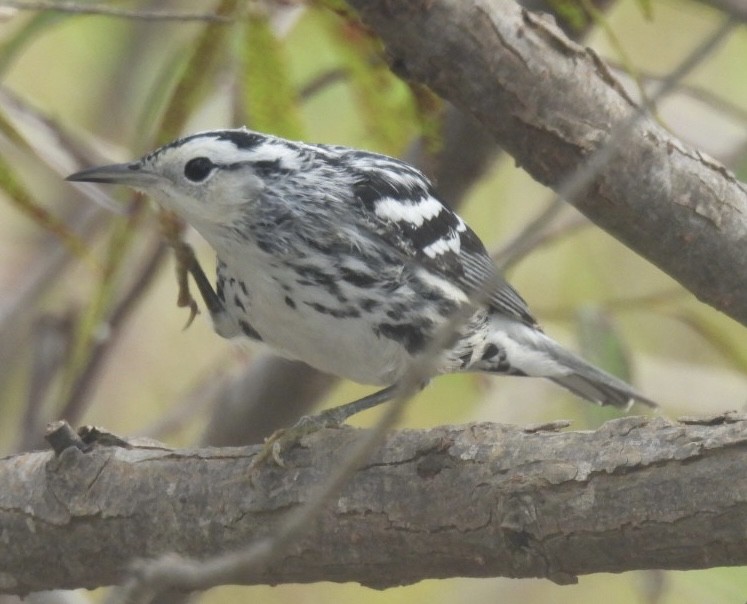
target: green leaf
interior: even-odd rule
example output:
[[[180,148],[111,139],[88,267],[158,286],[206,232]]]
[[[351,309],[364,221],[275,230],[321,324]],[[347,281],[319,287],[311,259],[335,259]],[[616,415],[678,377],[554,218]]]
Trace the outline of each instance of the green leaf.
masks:
[[[135,194],[128,216],[115,217],[111,223],[111,228],[103,270],[77,324],[59,389],[58,400],[63,401],[62,408],[67,408],[74,393],[75,384],[90,363],[91,356],[96,348],[96,343],[101,326],[107,323],[106,319],[111,309],[117,293],[117,277],[123,272],[129,252],[137,239],[138,227],[144,215],[146,206],[144,199],[140,194]]]
[[[636,3],[647,20],[653,20],[653,4],[651,0],[636,0]]]
[[[354,12],[346,0],[312,0],[312,5],[319,7],[348,18],[353,16]]]
[[[577,0],[548,0],[548,3],[558,18],[565,22],[573,31],[582,31],[588,26],[589,18],[581,3]]]
[[[212,22],[206,25],[195,43],[191,44],[191,50],[180,77],[166,104],[163,120],[160,126],[156,144],[161,145],[169,142],[180,135],[188,119],[205,96],[207,85],[215,72],[215,67],[224,48],[226,40],[231,32],[231,27],[224,24]],[[238,0],[223,0],[216,11],[217,15],[230,15],[234,13],[238,4]]]
[[[47,12],[41,12],[31,18],[27,24],[14,33],[0,45],[0,75],[5,73],[19,54],[35,39],[44,33],[51,27],[66,19],[68,19],[72,16],[61,13]]]
[[[434,157],[443,147],[443,131],[444,103],[437,95],[424,85],[408,82],[415,109],[416,118],[419,125],[424,147],[427,154]]]
[[[342,67],[348,75],[347,83],[352,92],[368,135],[373,138],[377,147],[383,152],[398,155],[417,132],[414,126],[417,122],[416,105],[409,87],[393,74],[383,58],[379,41],[355,20],[343,20],[336,16],[322,13],[322,21],[336,50]]]
[[[95,270],[99,267],[90,252],[88,245],[71,231],[65,223],[36,202],[33,196],[22,183],[13,169],[4,156],[0,155],[0,187],[15,208],[31,219],[36,225],[59,238],[62,243],[70,250],[73,255],[86,262]],[[0,118],[0,131],[12,141],[22,144],[22,139],[4,118]]]
[[[627,348],[617,332],[609,316],[599,308],[588,306],[577,311],[576,322],[581,356],[590,363],[618,377],[627,382],[631,381],[631,368],[628,355]],[[621,415],[621,410],[614,407],[597,407],[590,405],[584,405],[583,414],[590,427],[597,426],[606,421]]]
[[[627,381],[631,379],[631,370],[626,347],[616,330],[609,316],[598,308],[587,306],[577,311],[577,327],[581,353],[584,358],[593,364]]]
[[[137,149],[150,148],[153,144],[152,133],[157,132],[163,119],[168,113],[172,100],[173,93],[188,68],[188,64],[193,58],[189,55],[185,61],[185,52],[183,47],[179,47],[173,53],[148,89],[137,119],[137,125],[134,130],[136,137],[133,146]]]
[[[303,139],[303,129],[297,92],[291,81],[290,72],[282,43],[275,35],[268,19],[263,15],[253,14],[248,17],[244,26],[241,49],[244,68],[242,76],[242,96],[249,123],[255,129],[292,139]]]

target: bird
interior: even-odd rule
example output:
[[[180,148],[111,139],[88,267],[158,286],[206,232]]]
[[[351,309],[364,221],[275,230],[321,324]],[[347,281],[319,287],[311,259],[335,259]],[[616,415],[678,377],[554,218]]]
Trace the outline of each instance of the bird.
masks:
[[[620,379],[596,367],[546,335],[520,295],[500,274],[480,239],[465,221],[440,200],[433,183],[417,168],[389,156],[343,146],[297,142],[243,128],[205,131],[179,138],[131,162],[89,168],[66,177],[68,181],[124,185],[146,193],[197,230],[216,252],[216,285],[214,290],[198,265],[191,267],[218,336],[260,341],[285,358],[300,360],[320,371],[381,388],[366,397],[338,407],[338,420],[391,399],[414,359],[418,358],[455,313],[468,309],[443,347],[434,354],[428,379],[444,374],[470,372],[547,378],[581,398],[597,404],[627,408],[635,401],[654,408],[657,404]]]

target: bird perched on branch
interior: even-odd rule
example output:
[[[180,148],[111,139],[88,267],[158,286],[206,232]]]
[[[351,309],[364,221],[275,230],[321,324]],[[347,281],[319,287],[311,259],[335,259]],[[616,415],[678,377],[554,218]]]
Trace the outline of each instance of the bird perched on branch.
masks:
[[[192,226],[211,244],[217,255],[217,285],[214,291],[197,266],[192,270],[218,334],[229,339],[240,335],[266,344],[283,356],[300,360],[320,370],[366,384],[385,386],[381,391],[337,409],[341,421],[356,412],[387,400],[415,357],[424,352],[440,327],[459,309],[470,308],[464,321],[459,321],[446,347],[434,355],[431,373],[480,372],[548,378],[586,400],[605,405],[626,406],[635,400],[654,407],[653,402],[619,379],[587,363],[543,333],[521,296],[499,275],[481,241],[463,220],[440,201],[431,183],[419,170],[397,159],[340,146],[300,143],[243,129],[206,131],[176,140],[131,163],[95,167],[69,176],[67,180],[120,184],[144,191]]]

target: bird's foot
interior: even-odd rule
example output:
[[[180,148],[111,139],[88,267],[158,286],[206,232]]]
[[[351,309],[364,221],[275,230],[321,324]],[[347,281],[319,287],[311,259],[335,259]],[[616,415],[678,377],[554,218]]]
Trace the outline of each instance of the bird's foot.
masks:
[[[283,452],[292,449],[303,437],[325,428],[338,427],[353,415],[362,411],[376,406],[391,399],[397,385],[388,387],[346,404],[326,410],[314,415],[301,417],[292,427],[278,430],[265,440],[265,444],[252,460],[249,466],[250,477],[255,475],[259,467],[271,459],[278,466],[284,468],[285,464],[282,456]]]
[[[253,458],[248,468],[251,475],[255,474],[262,465],[271,462],[282,468],[287,468],[282,455],[300,443],[302,438],[323,429],[338,427],[344,422],[347,416],[339,413],[340,407],[326,410],[314,415],[302,416],[292,427],[279,429],[266,439],[262,448]]]

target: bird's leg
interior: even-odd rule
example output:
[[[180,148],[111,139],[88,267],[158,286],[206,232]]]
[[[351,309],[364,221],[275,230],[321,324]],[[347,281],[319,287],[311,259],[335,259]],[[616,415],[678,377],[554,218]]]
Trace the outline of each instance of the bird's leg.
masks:
[[[190,254],[184,267],[192,276],[195,282],[208,311],[215,322],[216,316],[226,312],[223,303],[217,295],[199,263],[193,253]]]
[[[188,274],[191,265],[199,265],[190,246],[181,238],[186,224],[173,212],[161,209],[159,213],[159,225],[162,236],[174,251],[176,259],[176,273],[178,289],[177,307],[182,308],[189,308],[190,314],[184,329],[189,327],[199,312],[199,308],[191,293],[188,278]]]
[[[325,427],[339,425],[343,423],[352,416],[361,412],[372,408],[390,400],[394,397],[397,385],[395,384],[353,401],[321,412],[315,415],[302,417],[297,424],[303,422],[316,422],[320,424],[320,427]]]
[[[241,333],[240,327],[234,318],[227,311],[223,302],[217,294],[198,261],[191,246],[181,240],[169,241],[175,252],[177,260],[177,278],[179,286],[179,297],[177,303],[180,307],[189,307],[191,311],[190,316],[185,328],[189,326],[198,312],[197,305],[190,293],[187,276],[191,275],[195,282],[212,321],[215,332],[222,337],[227,338],[235,337]]]
[[[294,425],[289,428],[278,430],[266,439],[263,447],[252,460],[249,467],[250,474],[254,472],[260,465],[270,458],[279,466],[286,467],[281,456],[283,451],[292,448],[302,437],[324,428],[339,426],[352,416],[363,411],[379,405],[392,399],[396,395],[397,383],[349,403],[325,410],[317,414],[301,417]]]
[[[215,291],[194,254],[191,254],[189,261],[184,268],[192,275],[211,318],[215,332],[222,337],[230,339],[241,334],[241,330],[239,325],[236,320],[226,309],[223,302]]]
[[[176,214],[167,210],[162,210],[159,214],[159,223],[162,234],[175,253],[178,290],[177,306],[190,308],[190,315],[184,329],[190,326],[199,311],[197,303],[192,296],[189,286],[188,275],[192,275],[206,307],[211,317],[215,331],[219,335],[226,338],[230,338],[240,334],[239,326],[226,310],[222,301],[216,293],[197,259],[191,246],[182,239],[184,223]]]

